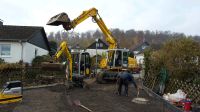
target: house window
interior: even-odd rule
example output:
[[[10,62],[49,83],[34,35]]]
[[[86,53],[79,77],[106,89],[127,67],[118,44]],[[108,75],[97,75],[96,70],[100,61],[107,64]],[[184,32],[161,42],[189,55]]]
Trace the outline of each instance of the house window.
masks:
[[[101,42],[100,45],[101,49],[103,46],[103,44]]]
[[[11,45],[9,44],[4,44],[0,45],[0,52],[1,56],[10,56],[11,54]]]
[[[98,48],[99,47],[99,43],[96,43],[96,47]]]

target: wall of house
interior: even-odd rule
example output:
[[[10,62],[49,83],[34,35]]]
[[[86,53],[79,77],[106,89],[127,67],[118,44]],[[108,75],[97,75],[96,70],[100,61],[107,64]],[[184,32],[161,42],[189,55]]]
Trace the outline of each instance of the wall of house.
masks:
[[[144,55],[142,54],[137,54],[136,56],[135,54],[137,61],[138,64],[143,64],[144,60]]]
[[[0,44],[10,44],[11,45],[10,52],[10,56],[2,56],[4,57],[0,56],[0,58],[1,58],[5,60],[5,62],[14,63],[19,62],[19,61],[21,58],[21,46],[19,42],[0,42]]]
[[[87,51],[90,55],[92,57],[96,55],[96,49],[86,49],[86,53]],[[108,53],[106,51],[108,50],[102,49],[97,49],[97,54],[102,55],[102,53]]]
[[[42,48],[41,48],[29,43],[24,43],[24,55],[23,56],[24,62],[31,63],[33,59],[37,56],[47,55],[48,53],[48,51]],[[38,53],[35,53],[36,52]]]
[[[11,52],[10,56],[3,56],[3,58],[0,54],[0,58],[4,59],[5,61],[10,63],[14,63],[19,62],[23,57],[23,61],[29,63],[33,62],[32,61],[35,57],[35,51],[37,48],[37,56],[45,55],[48,54],[48,51],[44,49],[41,48],[29,43],[24,43],[23,41],[22,45],[18,42],[0,42],[0,44],[10,44],[11,46],[11,50],[10,54]],[[20,55],[24,54],[23,55],[23,56]],[[23,47],[23,51],[22,49]]]

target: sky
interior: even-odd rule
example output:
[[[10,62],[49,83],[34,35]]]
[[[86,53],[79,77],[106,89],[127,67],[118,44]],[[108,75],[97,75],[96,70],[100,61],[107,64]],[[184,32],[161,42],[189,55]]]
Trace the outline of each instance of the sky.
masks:
[[[62,12],[66,12],[70,18],[72,20],[80,15],[82,11],[87,10],[93,7],[97,8],[100,15],[104,21],[108,28],[119,28],[123,30],[136,29],[134,30],[167,31],[183,33],[187,35],[200,35],[200,0],[0,0],[0,19],[2,19],[5,25],[11,25],[34,26],[43,26],[46,32],[48,33],[52,31],[61,31],[63,30],[62,26],[47,26],[46,24],[51,17],[57,14]],[[94,30],[98,29],[97,24],[93,23],[91,19],[89,18],[74,29],[74,31],[79,32],[84,32],[90,30]]]

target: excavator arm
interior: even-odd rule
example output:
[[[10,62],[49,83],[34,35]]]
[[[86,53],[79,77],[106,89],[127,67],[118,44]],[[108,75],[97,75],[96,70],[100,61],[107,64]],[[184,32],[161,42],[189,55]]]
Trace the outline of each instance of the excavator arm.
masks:
[[[106,40],[109,44],[109,49],[113,49],[117,48],[117,44],[115,38],[114,39],[110,31],[107,27],[102,19],[98,13],[98,10],[95,8],[91,8],[91,9],[84,11],[83,12],[83,13],[73,20],[70,25],[63,24],[63,27],[67,30],[72,30],[70,29],[74,28],[85,20],[89,18],[90,17],[92,17],[94,20],[98,25],[101,30],[105,36],[106,38]]]
[[[62,13],[58,14],[51,18],[47,24],[48,25],[53,25],[55,26],[62,25],[64,29],[68,31],[69,30],[73,29],[78,25],[90,17],[95,21],[105,36],[107,43],[109,44],[108,59],[105,59],[105,58],[101,60],[100,65],[101,68],[106,68],[107,66],[107,62],[111,62],[113,54],[114,54],[114,50],[110,50],[113,49],[117,49],[117,43],[115,39],[110,31],[107,27],[102,19],[98,13],[98,10],[95,8],[91,8],[91,9],[83,11],[78,17],[71,21],[67,14],[66,13]],[[131,61],[130,62],[131,58],[129,58],[129,64],[133,63],[133,61]],[[134,62],[135,64],[135,61]]]
[[[74,28],[81,23],[90,17],[92,17],[92,18],[97,24],[105,36],[106,38],[107,43],[109,44],[109,48],[107,49],[116,49],[117,47],[117,43],[115,39],[108,28],[107,27],[102,19],[98,13],[98,10],[96,8],[92,8],[88,10],[81,12],[83,13],[78,16],[78,17],[71,21],[66,13],[61,13],[51,18],[47,24],[48,25],[53,25],[55,26],[62,25],[64,29],[68,31],[69,30],[73,29]],[[108,54],[108,61],[110,61],[112,57],[113,51],[109,51]],[[102,63],[106,63],[105,61]]]
[[[58,50],[55,54],[54,57],[55,60],[58,60],[63,53],[65,54],[69,62],[69,80],[72,81],[72,57],[68,49],[68,47],[67,42],[63,41],[60,45]]]

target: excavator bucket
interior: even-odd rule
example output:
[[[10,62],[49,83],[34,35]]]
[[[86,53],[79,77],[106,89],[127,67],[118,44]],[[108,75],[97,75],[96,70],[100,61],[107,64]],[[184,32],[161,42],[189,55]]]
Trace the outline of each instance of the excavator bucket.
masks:
[[[58,14],[52,17],[47,23],[47,25],[57,26],[60,25],[66,24],[70,24],[70,19],[67,14],[63,12],[63,13]]]

